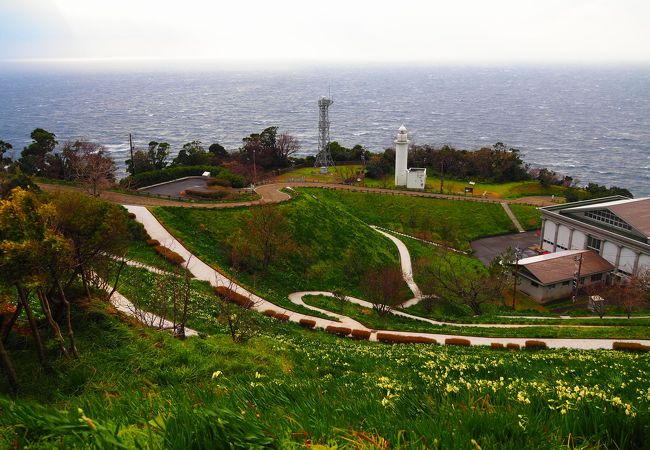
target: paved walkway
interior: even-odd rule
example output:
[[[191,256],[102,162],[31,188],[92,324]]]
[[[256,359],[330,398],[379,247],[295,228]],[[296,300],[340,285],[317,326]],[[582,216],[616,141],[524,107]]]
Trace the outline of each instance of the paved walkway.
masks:
[[[523,233],[525,232],[524,228],[521,225],[517,218],[512,211],[509,206],[507,202],[501,202],[501,205],[510,219],[517,230],[518,232]]]
[[[158,240],[163,245],[178,253],[187,261],[187,268],[197,279],[206,281],[215,286],[226,286],[238,293],[251,299],[254,303],[253,309],[263,312],[269,310],[288,315],[291,321],[298,322],[302,319],[315,320],[317,328],[325,328],[330,325],[335,326],[347,325],[355,329],[370,330],[353,319],[320,309],[318,311],[340,320],[332,320],[291,311],[276,305],[250,292],[227,278],[192,254],[165,229],[150,212],[144,206],[124,205],[128,210],[135,215],[137,220],[141,222],[152,238]],[[523,346],[526,340],[536,339],[532,337],[524,338],[500,338],[442,334],[393,331],[387,331],[383,332],[405,336],[423,336],[433,338],[442,343],[449,338],[460,338],[469,340],[472,345],[489,345],[493,342],[502,344],[513,343]],[[611,349],[613,342],[618,341],[638,342],[644,345],[650,345],[650,340],[592,339],[568,339],[544,338],[543,340],[550,347],[564,347],[584,349]],[[440,325],[500,328],[512,328],[517,325],[505,324],[460,324],[432,321]],[[306,292],[291,293],[290,299],[302,302],[298,304],[315,309],[301,301]],[[404,249],[408,253],[405,246],[398,246],[401,261]],[[380,330],[371,330],[372,334],[370,340],[376,340],[375,332]],[[318,295],[332,295],[332,293],[317,291]],[[393,242],[398,239],[393,236]],[[353,299],[362,302],[366,302],[359,299]],[[400,311],[394,312],[405,314]]]
[[[135,318],[147,326],[162,329],[173,329],[173,323],[168,320],[149,312],[138,309],[134,304],[121,294],[115,290],[109,300],[112,305],[119,311],[127,315]],[[198,336],[198,332],[185,326],[185,337]],[[109,294],[111,288],[109,287]]]

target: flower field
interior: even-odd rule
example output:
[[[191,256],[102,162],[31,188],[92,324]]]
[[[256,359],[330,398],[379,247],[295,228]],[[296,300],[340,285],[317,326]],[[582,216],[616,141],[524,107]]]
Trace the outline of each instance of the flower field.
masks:
[[[217,323],[210,327],[210,336],[177,341],[165,334],[126,325],[111,317],[87,321],[88,327],[79,333],[79,343],[85,351],[83,360],[58,367],[56,382],[43,391],[46,374],[38,372],[27,358],[20,368],[33,377],[18,400],[0,397],[0,447],[31,445],[35,448],[67,447],[218,448],[232,444],[233,448],[585,448],[647,448],[650,444],[650,355],[610,351],[530,350],[513,351],[424,344],[384,344],[343,339],[260,316],[266,332],[244,345],[232,343]]]

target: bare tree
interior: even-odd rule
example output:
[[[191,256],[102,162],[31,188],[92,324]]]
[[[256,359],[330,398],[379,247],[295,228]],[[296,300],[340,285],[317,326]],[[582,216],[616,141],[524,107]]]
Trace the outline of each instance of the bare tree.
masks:
[[[233,342],[240,343],[245,343],[260,332],[260,328],[257,323],[256,316],[253,311],[258,302],[254,301],[251,294],[245,295],[236,292],[237,286],[232,278],[229,278],[227,284],[216,289],[215,292],[219,300],[218,307],[218,320],[225,324]]]
[[[278,135],[276,139],[276,146],[277,152],[279,157],[286,160],[289,157],[293,155],[300,150],[301,146],[299,142],[295,137],[287,133],[283,133]]]
[[[501,272],[496,269],[486,270],[481,266],[472,266],[467,260],[444,249],[440,249],[435,261],[420,261],[419,265],[423,266],[423,273],[428,277],[426,290],[456,303],[467,305],[475,315],[480,315],[484,304],[500,297],[504,284],[505,276],[501,276]]]
[[[92,195],[98,196],[100,189],[114,182],[115,178],[116,166],[114,161],[106,152],[104,147],[99,144],[82,140],[79,140],[73,143],[66,143],[64,150],[72,175],[73,179],[81,181]]]
[[[253,269],[260,266],[262,271],[266,272],[270,264],[280,256],[289,252],[294,246],[290,225],[284,213],[280,208],[268,205],[264,205],[251,209],[251,215],[245,220],[244,231],[232,236],[231,253],[231,263],[236,269],[241,268]]]
[[[624,310],[628,318],[631,318],[632,313],[636,311],[650,306],[650,270],[643,270],[631,276],[619,283],[611,285],[601,283],[589,286],[587,291],[591,295],[598,295],[604,298],[608,304],[616,306]]]
[[[373,304],[373,308],[381,318],[386,316],[393,308],[401,303],[399,295],[404,283],[401,270],[397,267],[393,266],[387,266],[381,269],[372,269],[368,271],[363,281],[363,289],[370,302]]]
[[[175,338],[185,339],[185,325],[190,313],[189,309],[195,294],[191,285],[191,275],[186,266],[184,270],[179,270],[175,272],[150,272],[138,271],[131,274],[128,278],[129,283],[141,294],[138,298],[131,298],[130,312],[139,321],[147,326],[161,330],[172,330]]]

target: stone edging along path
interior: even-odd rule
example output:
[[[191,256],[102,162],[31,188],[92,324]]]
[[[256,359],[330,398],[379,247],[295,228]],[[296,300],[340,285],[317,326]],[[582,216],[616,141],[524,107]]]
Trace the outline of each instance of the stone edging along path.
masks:
[[[299,292],[291,294],[289,298],[294,303],[325,314],[338,320],[326,319],[292,311],[278,306],[250,292],[215,270],[190,252],[164,228],[145,206],[125,205],[126,209],[135,215],[137,220],[141,222],[151,237],[182,256],[187,262],[187,268],[198,280],[207,281],[213,286],[225,286],[251,299],[254,303],[253,309],[262,312],[270,310],[287,315],[292,322],[299,322],[304,319],[314,321],[318,328],[346,326],[352,328],[371,332],[370,340],[377,341],[377,331],[402,336],[421,336],[435,339],[440,343],[444,343],[445,339],[452,338],[466,339],[473,345],[489,345],[493,343],[500,343],[504,345],[511,343],[518,344],[523,347],[526,341],[536,338],[499,338],[415,332],[373,330],[350,318],[305,304],[301,299],[306,295],[320,295],[333,296],[331,292]],[[650,346],[650,340],[594,339],[574,339],[544,338],[543,340],[550,348],[611,349],[614,342],[619,341],[636,342]],[[416,297],[408,302],[418,301],[423,297],[412,279],[410,256],[403,243],[392,235],[376,230],[385,235],[399,247],[403,274]],[[490,324],[463,324],[438,322],[412,316],[416,320],[421,320],[441,325],[504,328],[535,326],[545,326],[539,325]],[[347,300],[366,306],[368,302],[348,297]],[[402,311],[394,311],[395,314],[410,316]]]

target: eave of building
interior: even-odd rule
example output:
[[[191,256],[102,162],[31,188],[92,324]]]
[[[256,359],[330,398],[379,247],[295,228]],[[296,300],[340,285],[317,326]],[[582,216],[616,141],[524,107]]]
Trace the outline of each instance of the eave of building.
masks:
[[[650,240],[638,236],[632,237],[623,233],[623,230],[614,229],[616,231],[611,231],[599,225],[599,226],[594,225],[586,221],[580,220],[574,217],[560,214],[560,210],[551,210],[550,207],[543,207],[539,209],[542,214],[543,219],[545,214],[559,223],[576,228],[581,227],[591,232],[590,234],[597,236],[602,236],[611,240],[616,241],[624,242],[628,244],[642,249],[646,252],[650,252]]]

